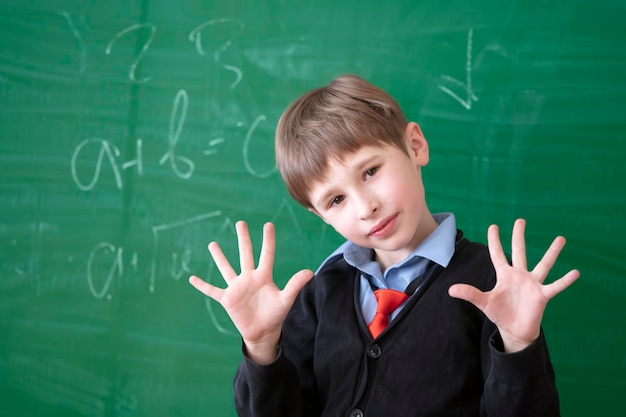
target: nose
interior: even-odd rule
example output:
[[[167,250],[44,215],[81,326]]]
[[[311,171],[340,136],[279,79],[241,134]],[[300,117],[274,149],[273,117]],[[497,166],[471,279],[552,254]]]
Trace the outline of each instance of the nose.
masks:
[[[355,195],[355,201],[357,213],[358,218],[362,220],[368,219],[376,213],[380,206],[379,200],[371,193],[365,192],[361,192]]]

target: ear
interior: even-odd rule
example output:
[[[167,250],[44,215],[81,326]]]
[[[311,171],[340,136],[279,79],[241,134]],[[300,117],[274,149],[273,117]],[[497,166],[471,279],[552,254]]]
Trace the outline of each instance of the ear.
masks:
[[[417,166],[424,166],[428,164],[429,158],[429,151],[428,144],[418,124],[414,122],[409,122],[405,130],[405,142],[409,155],[415,162]]]

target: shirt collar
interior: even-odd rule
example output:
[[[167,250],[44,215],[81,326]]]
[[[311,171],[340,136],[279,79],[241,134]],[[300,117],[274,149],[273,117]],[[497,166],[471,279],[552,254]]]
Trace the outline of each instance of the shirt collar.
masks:
[[[438,223],[438,227],[405,259],[389,268],[399,268],[417,257],[429,259],[446,268],[454,253],[456,237],[456,221],[453,213],[439,213],[433,215],[434,219]],[[343,256],[347,263],[367,273],[370,268],[374,267],[372,259],[372,249],[359,246],[347,240],[325,259],[319,267],[318,271],[325,265],[338,257]]]

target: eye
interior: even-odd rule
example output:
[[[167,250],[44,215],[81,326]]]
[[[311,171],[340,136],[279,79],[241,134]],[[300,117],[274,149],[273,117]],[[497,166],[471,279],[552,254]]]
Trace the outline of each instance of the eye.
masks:
[[[340,196],[336,196],[330,200],[329,205],[329,207],[335,207],[342,203],[345,198],[345,196],[341,195]]]
[[[372,167],[366,171],[364,175],[364,179],[368,179],[374,176],[377,172],[379,168],[377,167]]]

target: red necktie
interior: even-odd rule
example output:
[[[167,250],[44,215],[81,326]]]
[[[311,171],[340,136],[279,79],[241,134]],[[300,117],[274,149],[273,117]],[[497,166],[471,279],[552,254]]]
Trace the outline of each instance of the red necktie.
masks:
[[[378,289],[374,291],[378,304],[375,315],[368,327],[373,337],[376,338],[386,327],[389,323],[389,315],[395,311],[403,302],[409,298],[409,297],[406,293],[394,290],[386,289]]]

